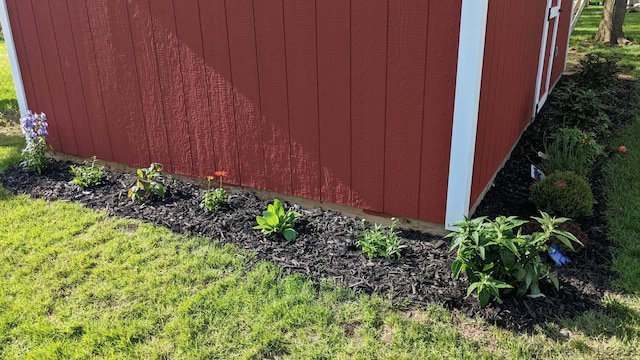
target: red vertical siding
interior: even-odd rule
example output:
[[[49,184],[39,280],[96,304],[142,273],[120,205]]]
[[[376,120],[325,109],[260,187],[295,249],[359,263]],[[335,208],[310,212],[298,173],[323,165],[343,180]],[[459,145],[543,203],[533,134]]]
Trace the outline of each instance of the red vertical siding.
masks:
[[[55,33],[53,28],[52,19],[48,2],[42,2],[33,7],[33,11],[34,21],[38,34],[44,66],[52,102],[53,111],[55,115],[52,119],[56,124],[58,135],[67,152],[78,153],[78,148],[74,128],[74,124],[72,123],[66,91],[60,63],[61,59],[56,44]]]
[[[445,209],[447,200],[446,191],[441,190],[447,188],[450,152],[450,143],[452,127],[452,122],[446,121],[453,113],[453,99],[455,95],[455,76],[457,69],[457,61],[452,61],[453,58],[457,59],[457,47],[451,45],[458,43],[460,22],[461,4],[452,2],[451,6],[442,6],[437,2],[429,2],[427,30],[427,51],[425,66],[425,77],[424,106],[422,124],[422,141],[420,171],[419,213],[417,218],[426,219],[439,223],[445,223],[445,214],[441,209]]]
[[[398,6],[390,7],[389,19],[387,69],[387,102],[385,132],[385,167],[384,190],[384,212],[400,214],[413,218],[417,217],[420,168],[420,156],[422,145],[422,124],[424,105],[424,100],[426,29],[426,22],[429,17],[427,11],[427,3],[420,0],[398,0]]]
[[[319,142],[317,61],[315,1],[284,0],[284,18],[289,108],[292,160],[293,193],[299,196],[320,199],[320,165]]]
[[[350,154],[351,140],[350,117],[351,113],[350,94],[351,83],[350,78],[350,2],[339,0],[317,1],[318,95],[320,151],[320,159],[322,159],[321,178],[321,200],[346,204],[351,202],[350,190],[351,186],[351,163]]]
[[[535,95],[535,87],[538,68],[543,26],[546,19],[546,1],[529,2],[489,2],[489,7],[482,81],[471,199],[471,204],[475,203],[512,148],[532,117]]]
[[[90,123],[91,135],[94,151],[93,155],[101,159],[114,159],[111,144],[111,134],[109,130],[109,125],[107,121],[104,103],[97,68],[97,62],[89,20],[86,5],[83,1],[72,6],[66,6],[69,13],[69,18],[76,52],[79,75],[82,83],[83,92],[86,109],[86,120]]]
[[[35,23],[34,11],[30,1],[17,1],[8,4],[8,8],[16,10],[14,13],[19,20],[17,22],[11,21],[13,26],[20,24],[20,31],[15,33],[23,36],[20,38],[16,38],[17,48],[18,55],[23,54],[19,61],[22,64],[26,63],[28,67],[27,71],[31,79],[31,84],[25,82],[27,95],[31,92],[37,108],[31,108],[36,112],[45,112],[50,120],[48,142],[56,151],[71,151],[75,144],[72,140],[70,144],[63,145],[61,140],[51,95],[49,80],[48,80],[44,62],[44,55],[41,49],[41,43]],[[21,50],[24,45],[24,51]],[[64,135],[68,137],[69,133]]]
[[[361,207],[367,210],[440,222],[444,215],[461,1],[390,0],[205,0],[182,2],[171,0],[99,0],[77,4],[64,0],[43,0],[44,7],[35,9],[30,1],[8,0],[20,60],[26,67],[25,84],[29,102],[53,117],[51,142],[57,150],[145,167],[152,161],[162,162],[170,172],[204,177],[216,170],[228,170],[228,183]]]
[[[145,121],[151,161],[162,163],[167,171],[175,171],[169,150],[167,119],[162,107],[162,98],[160,82],[158,78],[158,67],[153,36],[153,27],[150,9],[148,2],[131,2],[128,6],[134,50],[143,110],[141,117]]]
[[[351,141],[352,187],[353,205],[365,209],[379,212],[383,212],[383,201],[384,181],[384,137],[386,105],[385,99],[386,89],[387,22],[388,4],[387,0],[351,0],[351,93]]]
[[[87,112],[82,83],[80,77],[79,68],[73,36],[66,4],[66,0],[49,0],[49,7],[50,12],[44,15],[51,19],[53,32],[55,36],[55,45],[57,45],[57,50],[62,79],[66,97],[64,104],[68,112],[66,120],[67,126],[71,126],[73,134],[79,134],[73,138],[77,145],[77,153],[84,157],[90,157],[94,155],[95,151],[91,134],[92,134],[91,127]],[[65,120],[58,115],[57,121]]]
[[[199,17],[193,15],[199,13],[199,6],[197,1],[184,1],[174,4],[174,10],[176,25],[176,34],[179,40],[180,61],[183,81],[183,90],[186,104],[186,119],[189,125],[193,142],[192,155],[194,169],[191,175],[202,177],[213,174],[215,170],[214,151],[212,141],[213,135],[208,117],[210,111],[206,85],[203,43]]]
[[[152,34],[155,47],[155,56],[158,68],[158,79],[160,86],[162,101],[160,105],[167,122],[167,142],[169,146],[169,155],[171,162],[171,171],[183,174],[193,174],[193,167],[194,141],[191,136],[193,132],[187,117],[185,105],[179,48],[179,41],[176,31],[175,17],[173,11],[173,0],[155,0],[149,2],[152,21]]]
[[[227,18],[229,41],[229,49],[231,65],[231,79],[234,90],[234,108],[239,154],[240,177],[242,185],[257,188],[264,188],[265,179],[264,154],[262,135],[262,121],[260,105],[260,95],[255,37],[253,1],[249,0],[226,1]]]
[[[203,37],[203,43],[206,83],[211,111],[209,115],[211,127],[213,132],[213,144],[215,155],[215,170],[226,170],[228,174],[226,181],[233,184],[241,185],[236,127],[234,114],[233,89],[231,82],[231,64],[230,64],[226,9],[224,0],[201,0],[200,5],[200,20]]]
[[[266,179],[265,188],[278,192],[293,194],[292,179],[290,131],[287,91],[287,72],[285,46],[284,19],[284,9],[281,1],[255,0],[254,5],[259,82],[261,92],[260,105],[262,111],[265,172]]]
[[[150,158],[148,148],[146,131],[142,111],[142,104],[139,90],[128,15],[125,1],[116,1],[98,0],[87,3],[87,10],[94,41],[98,68],[98,76],[100,80],[107,118],[110,124],[110,129],[117,130],[111,134],[112,148],[115,161],[130,164],[136,166],[148,166]]]

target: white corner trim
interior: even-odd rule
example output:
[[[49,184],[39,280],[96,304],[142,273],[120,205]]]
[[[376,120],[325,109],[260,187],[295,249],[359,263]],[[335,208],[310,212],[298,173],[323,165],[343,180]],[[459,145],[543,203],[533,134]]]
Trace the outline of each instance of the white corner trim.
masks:
[[[2,25],[2,30],[4,35],[5,43],[7,48],[11,71],[20,112],[23,116],[28,111],[28,107],[19,64],[14,41],[6,3],[6,0],[0,0],[0,22]]]
[[[447,195],[445,226],[446,230],[456,230],[453,224],[469,214],[474,158],[480,99],[488,8],[488,0],[462,0],[462,4],[455,97]]]

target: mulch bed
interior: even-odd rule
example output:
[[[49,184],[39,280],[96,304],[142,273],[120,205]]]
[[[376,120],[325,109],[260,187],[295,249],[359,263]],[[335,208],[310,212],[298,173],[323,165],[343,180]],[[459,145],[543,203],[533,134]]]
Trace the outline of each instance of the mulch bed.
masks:
[[[77,202],[90,208],[104,210],[110,215],[136,219],[164,226],[178,233],[188,233],[230,243],[257,254],[258,259],[268,260],[281,267],[286,274],[296,273],[306,275],[315,280],[332,279],[343,285],[364,293],[377,293],[405,306],[417,306],[436,303],[469,316],[480,316],[490,322],[512,329],[526,330],[541,322],[556,321],[560,317],[573,317],[600,306],[600,302],[614,276],[610,269],[612,242],[608,235],[604,215],[602,189],[597,170],[593,182],[595,195],[599,202],[595,208],[595,214],[579,223],[589,238],[587,246],[576,253],[567,254],[573,261],[562,267],[553,266],[553,272],[559,277],[561,288],[558,292],[547,280],[543,281],[541,288],[546,297],[534,299],[506,297],[503,304],[493,303],[481,310],[474,295],[465,299],[468,282],[464,279],[452,280],[450,269],[454,254],[448,251],[450,241],[442,237],[412,230],[399,232],[407,245],[400,260],[368,260],[354,245],[361,228],[360,219],[318,209],[304,209],[295,204],[286,204],[302,214],[297,226],[299,237],[295,242],[273,241],[252,228],[256,218],[268,204],[249,191],[230,194],[229,205],[216,213],[208,213],[199,208],[202,190],[194,184],[179,182],[171,185],[169,196],[165,200],[134,204],[127,196],[127,190],[135,181],[135,175],[107,170],[104,184],[89,191],[82,191],[70,182],[69,163],[55,161],[45,174],[37,177],[16,166],[0,174],[0,183],[14,193],[24,193],[49,200],[64,200]],[[534,149],[540,149],[542,138],[550,120],[543,109],[534,123],[526,130],[508,162],[498,175],[493,186],[477,209],[475,216],[516,215],[525,219],[537,213],[528,200],[528,189],[532,181],[529,176],[529,166]],[[612,111],[612,119],[617,126],[631,121],[630,114]],[[633,94],[634,83],[626,80],[622,85],[622,94]],[[622,106],[633,102],[629,99],[620,99]]]

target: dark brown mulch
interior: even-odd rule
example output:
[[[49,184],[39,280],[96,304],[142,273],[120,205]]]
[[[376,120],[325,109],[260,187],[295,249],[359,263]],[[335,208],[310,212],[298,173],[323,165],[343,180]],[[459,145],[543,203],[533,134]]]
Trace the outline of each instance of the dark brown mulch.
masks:
[[[597,175],[593,184],[600,203],[596,208],[595,215],[579,223],[589,237],[588,246],[577,253],[567,254],[573,261],[563,267],[552,267],[562,284],[559,292],[545,281],[541,290],[548,296],[536,299],[507,297],[502,304],[492,304],[481,310],[474,296],[464,299],[468,283],[464,280],[451,280],[450,266],[454,256],[448,250],[450,240],[417,231],[400,231],[407,246],[400,260],[368,260],[354,245],[361,228],[359,219],[320,209],[303,209],[294,204],[287,204],[302,214],[297,228],[301,236],[294,242],[281,242],[266,238],[259,232],[252,229],[255,219],[268,204],[249,192],[230,194],[229,206],[216,213],[206,213],[198,207],[202,190],[192,184],[177,182],[171,186],[169,195],[165,200],[146,203],[133,203],[126,196],[127,189],[135,182],[135,175],[106,170],[106,183],[90,191],[80,191],[70,183],[69,163],[55,161],[48,171],[39,177],[15,167],[0,173],[0,182],[8,190],[50,200],[71,200],[91,208],[104,210],[110,215],[137,219],[164,226],[178,233],[189,233],[234,244],[243,249],[256,252],[258,258],[274,262],[287,273],[301,273],[315,280],[332,279],[359,292],[380,294],[404,305],[441,304],[450,309],[472,316],[481,316],[490,322],[513,329],[531,329],[533,325],[563,317],[574,317],[590,309],[596,309],[614,274],[610,270],[612,244],[603,218],[602,191]],[[534,124],[526,131],[503,170],[498,175],[494,185],[478,208],[476,215],[515,215],[526,217],[537,214],[528,201],[529,165],[534,149],[539,149],[542,136],[550,121],[544,109]],[[614,122],[620,124],[630,121],[616,112]],[[625,82],[623,91],[632,95],[633,82]]]

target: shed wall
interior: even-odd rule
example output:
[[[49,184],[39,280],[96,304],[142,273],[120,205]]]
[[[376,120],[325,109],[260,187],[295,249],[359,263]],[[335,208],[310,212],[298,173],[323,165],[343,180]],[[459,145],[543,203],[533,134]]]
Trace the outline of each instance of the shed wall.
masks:
[[[389,0],[280,0],[186,0],[98,0],[73,2],[62,0],[7,0],[29,106],[34,110],[46,112],[51,123],[50,142],[55,151],[87,157],[96,155],[101,159],[140,167],[160,161],[169,172],[202,177],[223,169],[229,172],[227,183],[364,208],[371,211],[444,223],[461,1]]]
[[[541,46],[543,25],[546,20],[546,1],[490,1],[489,6],[478,124],[471,196],[471,204],[475,204],[498,170],[533,117],[533,112],[536,96],[535,91]],[[554,59],[551,83],[554,84],[559,78],[564,68],[568,35],[568,21],[570,10],[561,15],[557,38],[558,54]],[[521,171],[528,172],[528,168]]]

